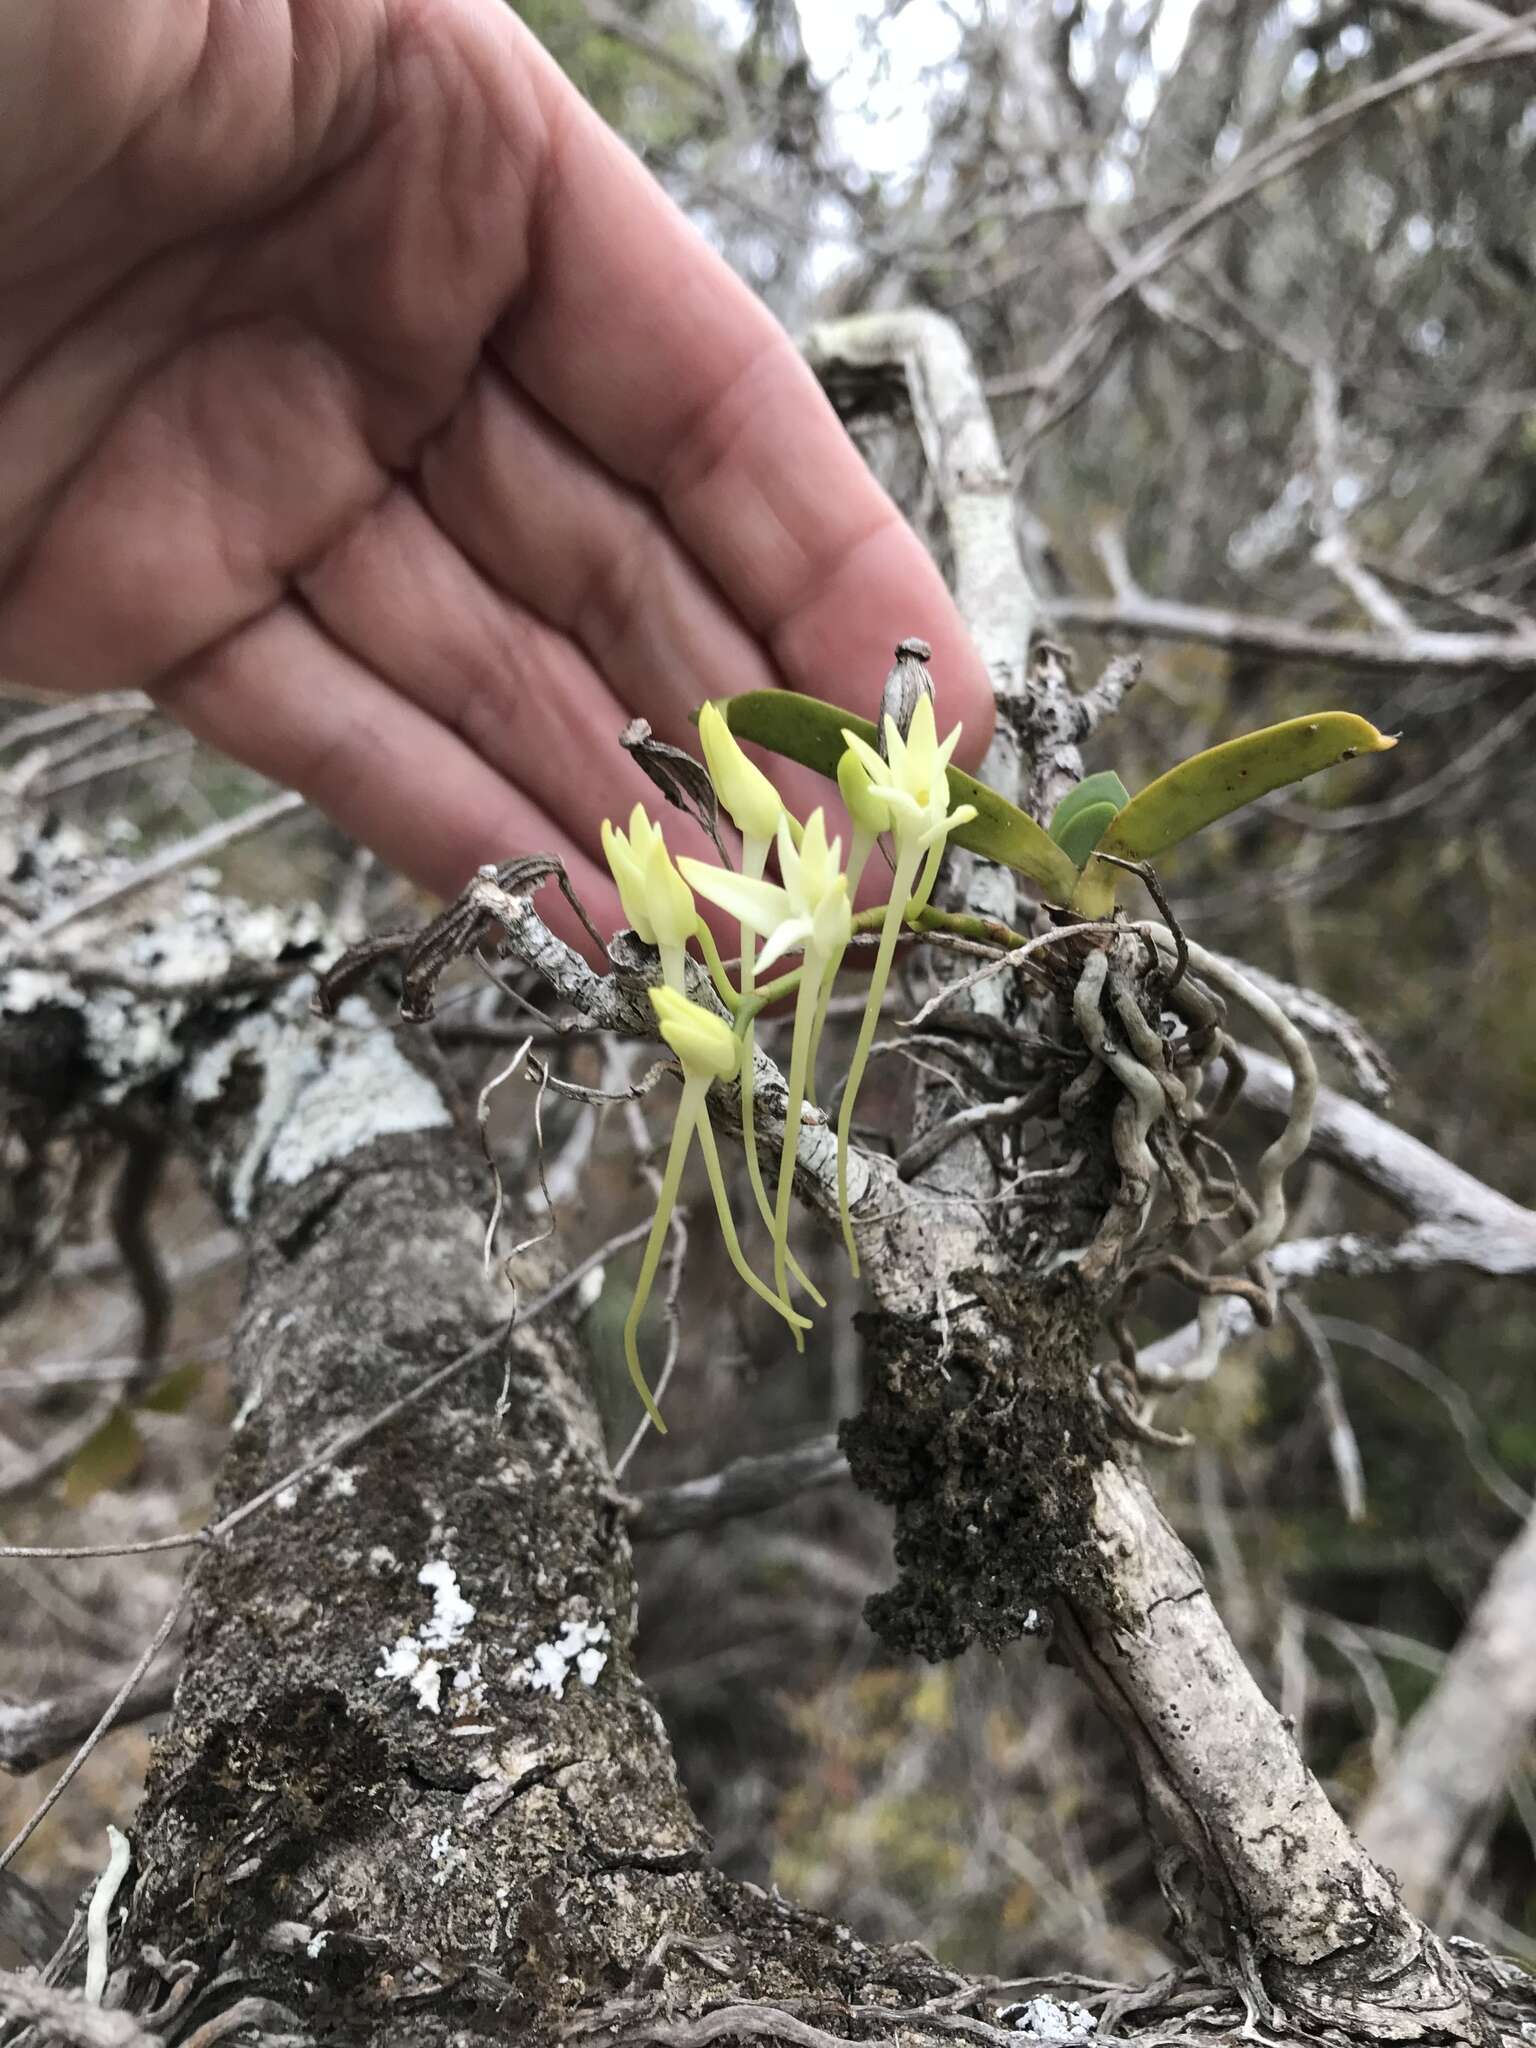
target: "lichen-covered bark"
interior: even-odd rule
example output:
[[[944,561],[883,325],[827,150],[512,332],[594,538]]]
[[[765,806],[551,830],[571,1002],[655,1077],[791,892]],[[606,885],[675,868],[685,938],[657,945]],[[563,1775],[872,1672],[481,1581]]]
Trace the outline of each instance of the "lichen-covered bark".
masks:
[[[723,1995],[843,2001],[895,1976],[905,1997],[933,1982],[921,1957],[884,1957],[719,1878],[679,1786],[662,1723],[631,1667],[635,1596],[625,1529],[568,1327],[553,1313],[340,1461],[295,1486],[199,1562],[186,1668],[135,1829],[135,1889],[120,1957],[151,1949],[281,2004],[333,2041],[551,2040],[571,2013],[624,1993],[665,1936],[659,1979],[678,2012]],[[226,1509],[250,1497],[506,1319],[507,1299],[483,1279],[479,1245],[484,1188],[447,1135],[388,1140],[262,1205],[233,1364],[242,1411],[219,1488]],[[527,1291],[544,1277],[533,1258],[520,1267]]]
[[[718,1931],[698,1877],[705,1848],[675,1782],[664,1734],[629,1665],[634,1596],[623,1526],[569,1338],[555,1316],[518,1337],[499,1417],[503,1365],[495,1356],[277,1501],[199,1565],[188,1662],[136,1830],[137,1881],[128,1939],[212,1966],[236,1958],[268,1996],[382,2040],[418,2004],[437,2022],[533,2025],[624,1979],[665,1925],[682,1934]],[[220,1482],[223,1506],[234,1507],[505,1320],[507,1304],[481,1276],[474,1184],[443,1159],[444,1145],[423,1139],[385,1144],[273,1202],[264,1213],[234,1360],[242,1413]]]
[[[186,1665],[133,1832],[134,1864],[112,1924],[112,1963],[133,2012],[179,2004],[181,2032],[256,1999],[270,2028],[352,2044],[555,2040],[573,2014],[614,2008],[635,2023],[686,2017],[720,2003],[789,2000],[811,2021],[862,2003],[907,2006],[955,1983],[918,1951],[870,1949],[848,1933],[718,1875],[679,1784],[664,1729],[631,1664],[636,1597],[626,1530],[566,1311],[554,1306],[508,1336],[509,1293],[483,1271],[486,1174],[433,1082],[383,1020],[355,1002],[331,1025],[309,1014],[307,983],[253,995],[220,981],[144,1011],[128,1058],[89,990],[59,975],[0,987],[0,1070],[9,1107],[31,1118],[39,1148],[71,1144],[109,1100],[148,1104],[185,1139],[250,1246],[250,1278],[230,1361],[238,1412],[219,1488],[221,1515],[252,1501],[442,1366],[477,1347],[480,1362],[243,1518],[196,1562]],[[521,1299],[533,1299],[558,1270],[553,1246],[518,1258]]]

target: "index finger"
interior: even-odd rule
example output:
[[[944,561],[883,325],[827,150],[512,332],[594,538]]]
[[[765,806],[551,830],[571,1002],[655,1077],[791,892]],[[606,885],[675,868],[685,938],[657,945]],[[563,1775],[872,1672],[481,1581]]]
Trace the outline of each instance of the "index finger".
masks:
[[[675,534],[770,653],[785,683],[870,712],[878,699],[897,639],[915,634],[931,642],[942,718],[964,721],[964,755],[979,760],[992,727],[992,694],[985,670],[935,564],[870,473],[789,337],[536,47],[528,53],[548,132],[530,239],[531,272],[520,303],[495,336],[495,350],[511,376],[611,472],[654,497]]]

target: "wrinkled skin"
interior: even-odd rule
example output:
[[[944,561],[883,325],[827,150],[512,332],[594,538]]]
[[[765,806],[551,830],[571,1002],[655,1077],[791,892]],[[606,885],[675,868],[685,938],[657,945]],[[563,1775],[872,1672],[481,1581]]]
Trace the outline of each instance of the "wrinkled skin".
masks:
[[[0,675],[61,690],[140,686],[200,736],[308,795],[353,833],[432,889],[454,892],[478,862],[536,848],[560,853],[606,928],[618,905],[595,860],[600,820],[652,792],[611,738],[637,712],[677,743],[700,696],[781,682],[872,709],[899,635],[930,639],[945,719],[964,718],[973,762],[991,721],[986,678],[932,563],[868,475],[787,337],[708,249],[497,0],[9,0],[0,10]]]

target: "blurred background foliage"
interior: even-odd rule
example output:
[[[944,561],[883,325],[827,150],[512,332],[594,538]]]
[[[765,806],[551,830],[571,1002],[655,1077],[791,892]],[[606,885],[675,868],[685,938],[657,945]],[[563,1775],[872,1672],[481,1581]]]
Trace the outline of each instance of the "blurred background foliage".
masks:
[[[1476,25],[1477,0],[733,0],[519,0],[517,10],[732,262],[793,326],[824,310],[933,304],[961,322],[994,393],[1032,569],[1086,680],[1121,645],[1141,647],[1147,674],[1089,766],[1116,766],[1132,788],[1210,740],[1306,709],[1341,704],[1404,736],[1397,752],[1256,807],[1170,864],[1175,907],[1202,941],[1326,993],[1361,1019],[1395,1066],[1394,1118],[1522,1203],[1536,1199],[1536,913],[1533,665],[1299,662],[1218,631],[1158,640],[1073,619],[1074,603],[1159,598],[1329,633],[1536,633],[1536,60],[1507,54],[1366,110],[1300,166],[1232,203],[1065,355],[1079,317],[1158,231],[1280,131],[1321,117]],[[878,1935],[917,1938],[971,1968],[1140,1973],[1162,1955],[1163,1917],[1125,1770],[1093,1707],[1032,1642],[941,1670],[892,1663],[859,1616],[889,1571],[884,1512],[836,1488],[757,1522],[655,1546],[640,1557],[645,1663],[722,1861]],[[1350,1523],[1330,1456],[1317,1349],[1287,1323],[1231,1355],[1216,1383],[1166,1414],[1197,1433],[1198,1449],[1159,1457],[1162,1499],[1209,1569],[1227,1620],[1346,1811],[1364,1798],[1536,1487],[1536,1308],[1527,1286],[1445,1274],[1320,1284],[1309,1297],[1365,1467],[1366,1514]],[[672,1436],[641,1451],[627,1483],[655,1484],[828,1428],[858,1400],[857,1299],[832,1267],[826,1344],[802,1364],[713,1275],[702,1231],[690,1267]],[[141,1414],[138,1462],[85,1481],[91,1529],[158,1533],[204,1511],[228,1406],[218,1361],[239,1271],[198,1194],[173,1172],[160,1199],[163,1238],[181,1270],[172,1354],[208,1368],[181,1412]],[[6,1329],[5,1406],[23,1443],[45,1435],[82,1395],[39,1364],[122,1354],[132,1325],[88,1202],[59,1276]],[[118,766],[55,767],[38,798],[113,827],[134,851],[240,807],[254,782],[141,716]],[[166,1576],[91,1568],[11,1576],[28,1690],[58,1690],[143,1638]],[[1536,1784],[1527,1768],[1470,1849],[1447,1906],[1448,1922],[1536,1961]],[[25,1871],[58,1906],[99,1863],[100,1822],[128,1811],[145,1737],[127,1730],[100,1752],[78,1798],[33,1841]],[[225,874],[253,895],[367,893],[369,915],[405,894],[308,819],[237,852]],[[628,1132],[562,1105],[550,1114],[550,1156],[592,1145],[576,1230],[593,1237],[638,1213]],[[635,1419],[616,1344],[631,1274],[614,1266],[588,1318],[617,1443]],[[926,527],[934,513],[901,416],[863,429],[866,447]],[[1301,1230],[1370,1223],[1370,1201],[1320,1166],[1300,1190]],[[68,1471],[0,1505],[13,1541],[59,1530]],[[869,1095],[869,1123],[899,1129],[906,1097],[889,1061]],[[37,1783],[0,1787],[0,1822],[22,1817]],[[1317,554],[1342,532],[1354,580]],[[1149,1297],[1147,1335],[1184,1311]]]

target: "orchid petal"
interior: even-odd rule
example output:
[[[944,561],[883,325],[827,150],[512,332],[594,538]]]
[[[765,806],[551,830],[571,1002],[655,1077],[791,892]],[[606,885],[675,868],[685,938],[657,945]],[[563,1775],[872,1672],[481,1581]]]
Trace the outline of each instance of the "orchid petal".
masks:
[[[873,784],[889,782],[891,773],[890,766],[874,747],[853,732],[845,728],[842,732],[842,737],[847,747],[856,757],[867,771]]]
[[[757,959],[758,971],[764,971],[786,954],[801,950],[813,936],[814,926],[812,918],[808,916],[788,917],[770,933]]]
[[[684,855],[677,863],[689,883],[698,894],[736,918],[746,928],[759,934],[771,931],[789,915],[792,907],[788,892],[777,884],[733,872]]]

